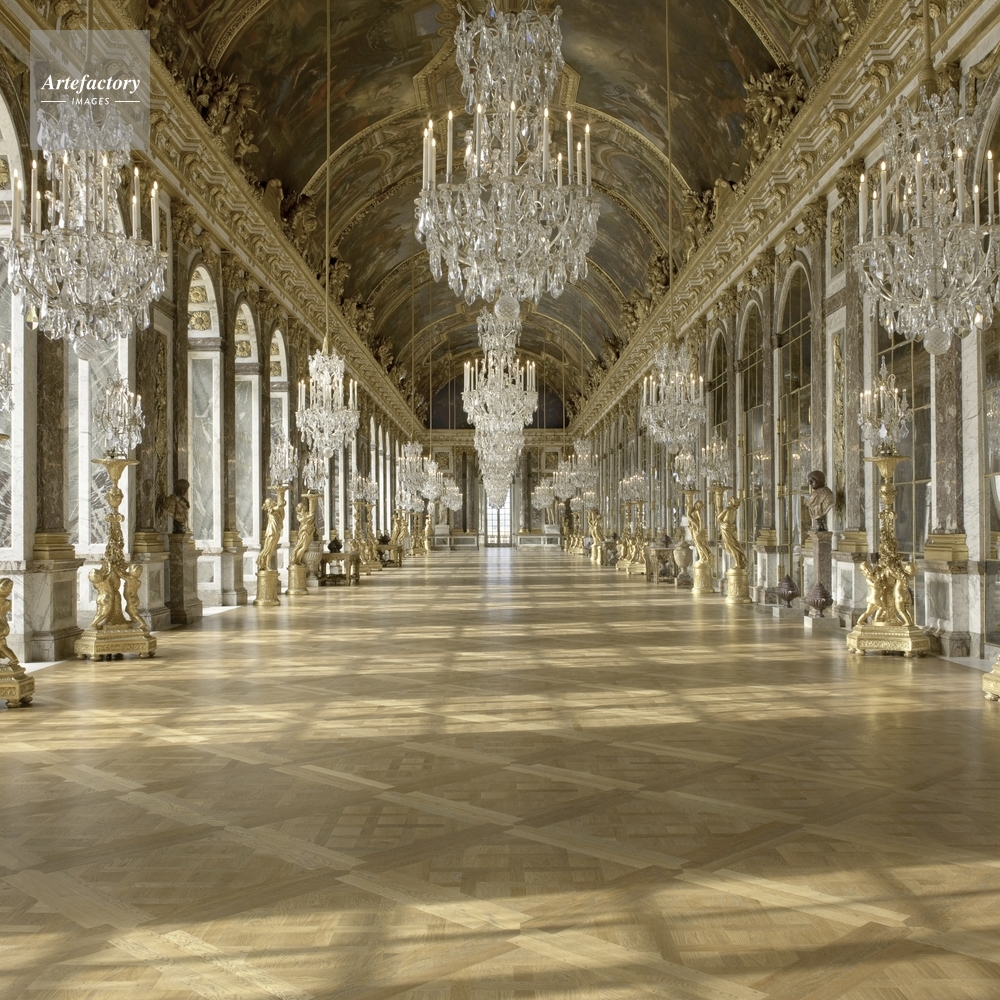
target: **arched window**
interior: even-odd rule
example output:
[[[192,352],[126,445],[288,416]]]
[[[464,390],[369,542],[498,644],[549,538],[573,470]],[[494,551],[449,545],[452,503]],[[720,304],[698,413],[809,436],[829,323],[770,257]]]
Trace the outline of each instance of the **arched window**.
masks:
[[[203,547],[220,549],[222,542],[221,440],[222,436],[220,322],[214,285],[206,269],[200,266],[195,269],[190,282],[188,300],[188,474],[191,504],[190,525],[196,540]],[[221,582],[200,578],[200,582],[220,588]]]
[[[708,401],[709,439],[716,433],[725,441],[728,437],[728,398],[727,353],[724,335],[720,332],[716,336],[712,347],[710,365],[710,374],[708,382]]]
[[[779,374],[777,424],[779,433],[778,460],[778,483],[785,485],[787,501],[780,509],[783,522],[793,545],[801,543],[803,534],[803,521],[801,495],[808,473],[813,469],[811,418],[811,301],[807,276],[802,266],[796,266],[792,272],[782,308],[778,339]],[[796,571],[801,584],[802,578],[800,568]]]
[[[246,546],[257,548],[260,537],[261,499],[259,485],[261,481],[260,402],[260,371],[257,330],[249,307],[244,302],[238,311],[235,328],[235,435],[235,477],[236,527]]]
[[[763,484],[770,471],[766,468],[766,457],[769,453],[763,424],[764,408],[764,347],[762,317],[758,305],[753,302],[745,315],[739,351],[738,378],[740,424],[738,433],[742,438],[741,466],[742,470],[741,485],[747,491],[748,501],[746,508],[746,530],[749,539],[754,540],[763,522]]]
[[[270,419],[269,435],[272,452],[277,442],[290,437],[289,391],[291,384],[284,334],[276,328],[272,334],[269,350],[270,407]],[[286,516],[283,529],[283,541],[288,544],[291,519]],[[286,554],[286,550],[283,546],[278,552],[278,569],[282,568],[281,563]]]

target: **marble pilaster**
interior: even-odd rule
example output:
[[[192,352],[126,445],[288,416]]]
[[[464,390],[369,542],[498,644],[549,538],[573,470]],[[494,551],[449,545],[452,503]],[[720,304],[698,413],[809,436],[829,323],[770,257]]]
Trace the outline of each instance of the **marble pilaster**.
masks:
[[[200,620],[203,615],[203,604],[199,598],[198,579],[199,553],[195,546],[192,532],[185,532],[168,535],[169,553],[170,600],[166,603],[171,613],[171,621],[175,624],[190,624]]]

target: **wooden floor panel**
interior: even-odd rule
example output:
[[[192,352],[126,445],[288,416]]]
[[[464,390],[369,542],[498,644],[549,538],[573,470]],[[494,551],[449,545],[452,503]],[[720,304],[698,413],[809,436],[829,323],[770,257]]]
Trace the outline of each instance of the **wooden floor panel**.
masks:
[[[842,637],[804,634],[800,625],[622,577],[555,553],[441,553],[368,578],[355,590],[330,590],[271,609],[239,608],[165,635],[153,662],[63,663],[39,673],[35,707],[1,716],[0,767],[0,995],[6,1000],[400,1000],[996,1000],[1000,991],[1000,712],[981,698],[979,673],[941,660],[848,659]]]

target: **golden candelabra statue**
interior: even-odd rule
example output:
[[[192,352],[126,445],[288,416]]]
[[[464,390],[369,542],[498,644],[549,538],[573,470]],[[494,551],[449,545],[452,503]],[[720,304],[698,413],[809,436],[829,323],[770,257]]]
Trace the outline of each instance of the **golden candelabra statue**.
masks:
[[[914,623],[912,597],[908,583],[915,572],[915,565],[908,561],[904,562],[898,550],[895,528],[896,513],[894,507],[896,491],[893,481],[895,468],[906,456],[885,453],[864,459],[876,465],[882,478],[879,492],[881,507],[879,512],[880,532],[880,548],[876,559],[863,561],[860,568],[868,583],[867,605],[855,628],[846,638],[848,649],[862,655],[868,652],[900,652],[908,658],[928,654],[930,647],[929,637]]]
[[[35,678],[26,673],[17,656],[10,648],[7,641],[10,631],[8,616],[12,609],[11,595],[13,590],[13,580],[9,578],[0,578],[0,659],[6,661],[0,665],[0,700],[5,700],[9,710],[31,704],[35,689]],[[9,440],[9,435],[0,434],[0,441]]]
[[[300,503],[296,505],[296,513],[298,524],[298,531],[296,541],[289,554],[288,585],[286,596],[308,596],[307,579],[307,567],[304,560],[309,548],[316,536],[317,507],[319,494],[312,491],[302,495]]]
[[[279,578],[276,562],[277,551],[280,544],[284,523],[288,485],[275,485],[270,488],[276,493],[276,498],[268,497],[261,508],[267,516],[267,524],[264,538],[257,560],[257,594],[253,604],[257,606],[268,606],[279,605]]]
[[[593,508],[588,511],[589,530],[592,541],[590,561],[595,565],[602,566],[606,564],[606,554],[604,546],[605,537],[602,526],[602,515],[598,510]]]
[[[732,566],[726,571],[727,585],[726,603],[732,605],[743,605],[752,603],[749,592],[748,569],[748,561],[744,544],[738,538],[738,517],[743,498],[735,494],[727,503],[723,503],[724,493],[733,488],[716,483],[713,488],[715,495],[716,519],[722,544],[732,561]]]
[[[106,495],[110,510],[105,518],[108,528],[107,542],[101,563],[87,574],[96,591],[96,614],[90,626],[76,642],[74,648],[77,658],[95,661],[122,657],[125,653],[138,653],[141,658],[151,658],[156,652],[156,639],[150,635],[147,624],[139,612],[139,592],[141,584],[142,565],[125,560],[122,526],[125,517],[118,511],[125,497],[118,483],[126,467],[138,465],[136,461],[125,458],[105,457],[93,461],[106,469],[111,483]]]
[[[684,490],[685,496],[689,497],[687,511],[688,522],[694,544],[698,554],[698,560],[693,567],[694,585],[691,592],[695,595],[703,595],[715,593],[713,585],[713,557],[708,541],[708,534],[704,524],[704,503],[700,498],[691,503],[690,498],[696,495],[696,491]]]

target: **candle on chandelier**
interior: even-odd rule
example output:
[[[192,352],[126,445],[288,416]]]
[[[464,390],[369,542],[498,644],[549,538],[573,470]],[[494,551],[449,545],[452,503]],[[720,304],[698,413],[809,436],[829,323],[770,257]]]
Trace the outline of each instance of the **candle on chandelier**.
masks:
[[[582,162],[583,156],[582,143],[578,142],[576,149],[576,175],[578,184],[583,184],[583,177]]]
[[[563,176],[562,165],[563,159],[561,151],[557,156],[557,187],[562,188],[562,180]]]
[[[33,232],[38,232],[40,227],[40,204],[36,214],[36,203],[40,202],[37,186],[37,161],[32,159],[31,176],[31,186],[30,190],[31,202],[29,208],[31,219],[31,227]]]
[[[956,190],[958,205],[958,218],[960,222],[964,220],[965,194],[964,165],[964,152],[960,146],[955,150],[955,158]]]
[[[69,219],[70,192],[69,169],[69,158],[68,153],[64,153],[62,177],[62,187],[61,191],[62,199],[61,226],[64,229],[68,227]]]
[[[916,211],[917,225],[920,226],[922,222],[923,198],[923,159],[922,152],[916,153],[916,188],[915,193],[917,212]]]
[[[482,122],[482,117],[483,109],[481,104],[477,104],[476,108],[475,125],[475,176],[479,177],[481,158]]]
[[[135,167],[133,173],[132,196],[132,222],[133,238],[137,240],[141,238],[140,205],[139,203],[139,172],[138,167]]]
[[[509,124],[510,140],[508,170],[510,175],[514,175],[516,166],[516,106],[513,100],[510,106],[510,120]]]
[[[977,183],[974,187],[973,201],[974,205],[974,225],[977,230],[980,225],[980,207],[979,203],[980,197],[980,189]]]
[[[151,203],[151,238],[153,249],[159,251],[159,201],[158,182],[154,181],[152,188],[150,199]]]
[[[994,188],[993,157],[992,150],[989,150],[987,156],[988,198],[988,214],[988,224],[993,225],[994,199]]]
[[[876,231],[877,227],[878,191],[874,189],[872,191],[872,218],[873,240],[880,234]]]
[[[887,215],[888,203],[886,194],[887,178],[887,163],[883,160],[880,165],[880,217],[881,235],[886,235],[887,229]]]
[[[585,149],[586,171],[586,189],[589,196],[591,189],[591,130],[589,122],[585,127]]]
[[[34,233],[39,233],[41,226],[41,192],[36,191],[34,201],[32,207],[32,228]]]
[[[567,124],[567,184],[571,186],[573,182],[572,162],[573,138],[572,111],[568,111],[566,116]]]
[[[546,106],[543,111],[542,132],[542,177],[543,181],[547,181],[549,166],[549,110]]]
[[[105,153],[102,157],[101,186],[101,225],[102,231],[107,231],[108,227],[108,199],[109,189],[108,163],[107,156]]]
[[[867,184],[865,175],[863,172],[860,177],[858,206],[859,210],[859,242],[866,242],[867,218]]]
[[[432,137],[430,145],[431,171],[430,170],[431,186],[432,191],[436,189],[436,174],[437,164],[436,143],[436,139]]]
[[[303,379],[298,382],[298,410],[303,411],[306,407],[306,398],[305,383]]]
[[[454,130],[454,113],[449,109],[448,116],[447,139],[446,162],[446,183],[452,183],[453,167],[453,152]]]
[[[12,210],[13,214],[12,229],[12,238],[16,241],[20,241],[21,237],[21,204],[23,196],[22,185],[16,169],[13,174],[13,182],[12,187],[13,203]]]
[[[428,132],[426,126],[423,130],[422,159],[422,190],[426,191],[428,187]]]

